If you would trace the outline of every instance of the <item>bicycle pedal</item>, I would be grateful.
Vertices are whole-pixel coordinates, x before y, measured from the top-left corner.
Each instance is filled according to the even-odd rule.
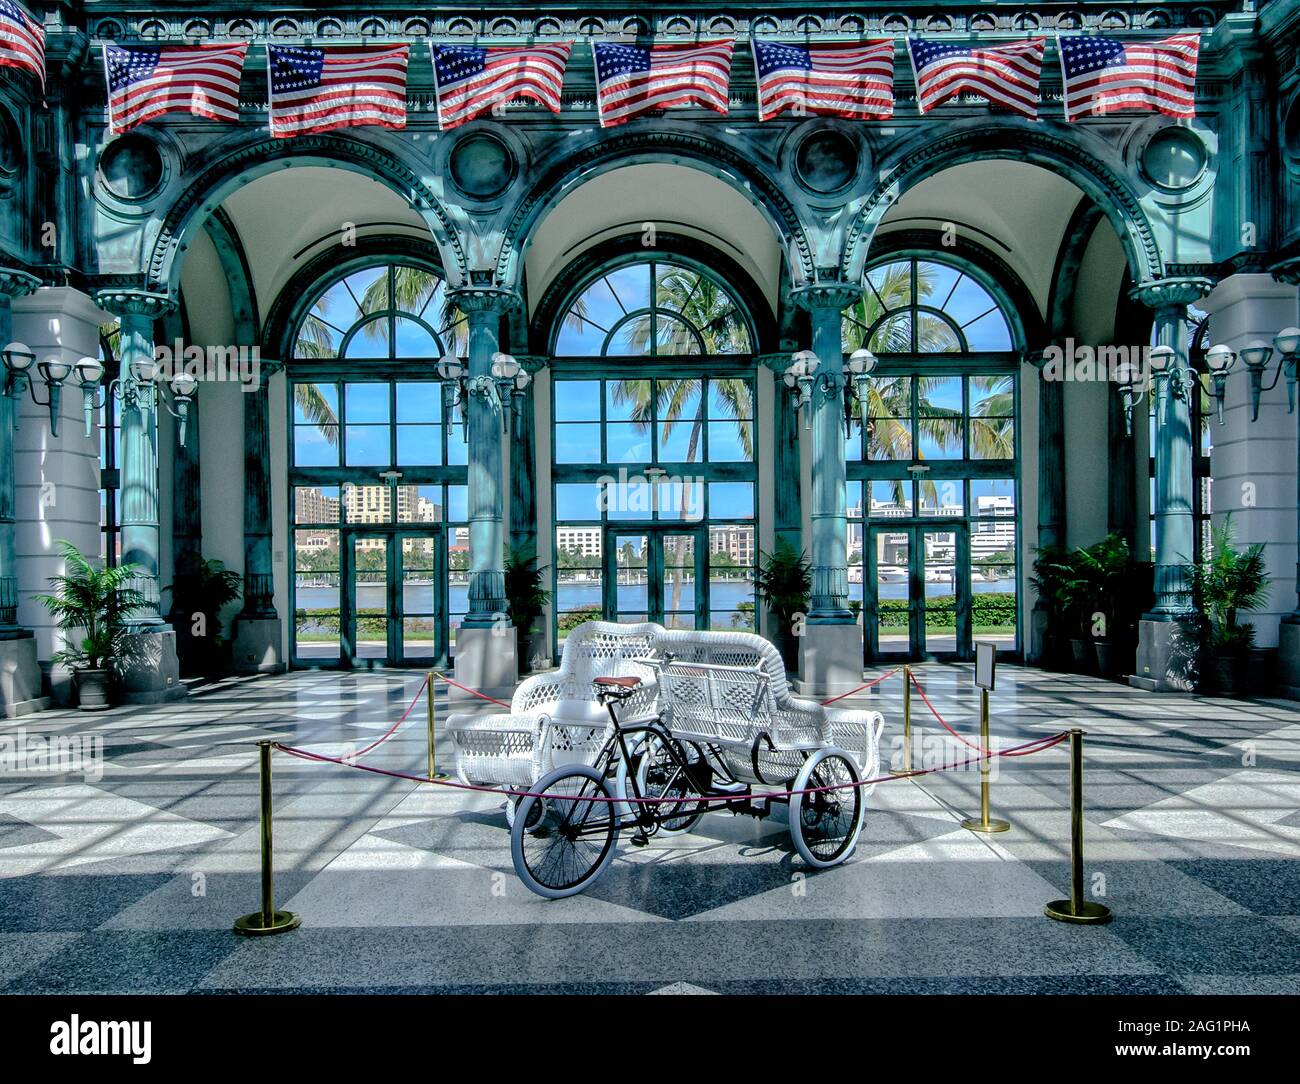
[[[647,846],[650,841],[649,837],[643,833],[638,832],[630,838],[629,842],[632,846],[641,847]]]

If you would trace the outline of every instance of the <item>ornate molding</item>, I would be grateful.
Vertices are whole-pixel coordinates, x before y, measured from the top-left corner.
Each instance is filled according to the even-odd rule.
[[[454,225],[435,194],[414,171],[393,155],[375,145],[328,134],[319,134],[284,140],[267,136],[221,156],[197,173],[180,196],[168,210],[153,246],[146,272],[150,285],[166,288],[172,258],[187,219],[222,182],[258,165],[294,158],[319,157],[363,166],[398,188],[417,212],[428,211],[436,217],[442,229],[439,239],[455,257],[455,268],[462,280],[468,277],[468,260]]]
[[[832,309],[839,311],[861,299],[863,287],[839,280],[818,282],[797,288],[792,291],[791,296],[796,305],[810,312],[816,309]]]
[[[542,175],[516,210],[504,233],[496,265],[496,282],[508,281],[511,261],[520,247],[525,233],[548,200],[561,189],[567,177],[587,173],[591,168],[608,161],[628,161],[638,154],[682,155],[710,165],[721,164],[739,173],[784,227],[786,238],[794,247],[791,256],[797,255],[805,280],[815,277],[813,252],[793,202],[758,164],[725,145],[699,135],[678,130],[649,129],[608,136],[559,161]]]
[[[448,301],[467,313],[478,312],[491,312],[503,315],[522,307],[522,300],[519,294],[511,289],[500,286],[475,285],[458,289],[449,290],[447,294]]]
[[[1300,285],[1300,255],[1284,259],[1270,268],[1270,272],[1275,279],[1290,285]]]
[[[1130,298],[1152,309],[1183,307],[1196,301],[1210,293],[1214,286],[1214,281],[1209,277],[1191,277],[1150,280],[1138,284],[1129,291]]]
[[[119,317],[132,316],[140,316],[155,320],[159,319],[175,309],[177,302],[165,293],[136,289],[103,289],[95,294],[96,303],[103,309]]]
[[[0,268],[0,294],[8,298],[15,298],[24,296],[33,292],[41,286],[41,280],[36,276],[24,271],[10,268]]]
[[[1138,270],[1144,276],[1158,273],[1162,265],[1159,247],[1138,199],[1118,173],[1099,160],[1076,141],[1055,134],[1012,122],[1004,126],[969,128],[939,136],[924,143],[905,155],[892,167],[882,171],[881,178],[854,218],[847,233],[842,266],[843,274],[849,275],[857,250],[868,242],[880,217],[896,200],[894,193],[901,184],[917,175],[927,176],[929,167],[950,157],[975,156],[990,137],[1005,138],[1005,145],[996,145],[996,156],[1033,162],[1035,152],[1060,163],[1070,163],[1104,189],[1114,209],[1125,219],[1140,250],[1138,256],[1146,265]]]

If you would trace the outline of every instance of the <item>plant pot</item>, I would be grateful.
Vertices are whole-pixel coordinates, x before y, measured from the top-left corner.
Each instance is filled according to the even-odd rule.
[[[1115,645],[1112,641],[1099,639],[1094,642],[1098,671],[1101,676],[1108,677],[1113,675],[1117,652]]]
[[[538,631],[526,632],[520,628],[516,627],[518,669],[521,674],[533,672],[534,668],[533,661],[534,657],[545,652],[545,636]],[[543,659],[543,663],[550,661]]]
[[[1221,695],[1228,696],[1238,696],[1241,688],[1242,659],[1235,655],[1216,655],[1212,656],[1212,669],[1215,691]]]
[[[1093,642],[1089,640],[1071,638],[1070,643],[1075,672],[1087,674],[1096,672],[1096,657],[1093,647]]]
[[[109,670],[99,669],[77,668],[74,672],[80,711],[101,711],[109,708],[110,674]]]

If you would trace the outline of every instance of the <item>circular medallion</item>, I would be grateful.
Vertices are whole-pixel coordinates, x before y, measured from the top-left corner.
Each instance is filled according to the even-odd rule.
[[[100,157],[99,170],[105,188],[120,198],[128,200],[141,200],[154,193],[162,183],[164,171],[163,158],[156,145],[148,139],[134,135],[127,135],[114,140],[105,148]]]
[[[1202,175],[1208,160],[1205,144],[1191,129],[1172,125],[1160,129],[1148,140],[1141,153],[1141,167],[1148,180],[1159,187],[1168,190],[1181,190],[1192,186]]]
[[[486,200],[499,195],[508,187],[515,174],[515,160],[509,149],[500,139],[486,132],[480,132],[463,137],[453,148],[449,161],[449,170],[452,181],[461,192],[475,199]]]
[[[824,129],[810,134],[797,147],[794,160],[795,172],[801,184],[814,193],[826,195],[840,191],[854,180],[858,167],[858,147],[851,138],[838,130]]]

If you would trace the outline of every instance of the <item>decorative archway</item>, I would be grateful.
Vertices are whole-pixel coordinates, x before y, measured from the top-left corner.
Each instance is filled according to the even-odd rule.
[[[145,272],[147,288],[175,295],[181,260],[194,229],[237,188],[275,170],[303,166],[326,166],[349,170],[385,185],[404,199],[425,220],[442,256],[442,263],[450,280],[459,285],[468,279],[468,259],[450,216],[414,168],[391,152],[376,145],[325,133],[286,140],[265,137],[214,157],[193,173],[179,197],[171,204],[150,247]]]
[[[551,165],[540,174],[526,196],[520,201],[504,231],[496,267],[496,280],[505,284],[518,279],[523,254],[546,212],[583,182],[616,169],[637,164],[665,162],[698,169],[724,181],[760,210],[770,223],[790,261],[795,264],[806,281],[815,278],[814,250],[794,204],[780,187],[751,160],[725,144],[686,130],[664,129],[631,132],[595,140]]]
[[[900,194],[926,178],[957,165],[990,158],[1024,162],[1045,168],[1064,176],[1095,201],[1116,228],[1135,282],[1162,277],[1162,259],[1157,239],[1135,192],[1120,174],[1107,165],[1078,138],[1068,138],[1026,125],[989,126],[983,123],[911,145],[892,162],[881,163],[880,178],[847,230],[841,269],[846,280],[860,280],[875,232]]]

